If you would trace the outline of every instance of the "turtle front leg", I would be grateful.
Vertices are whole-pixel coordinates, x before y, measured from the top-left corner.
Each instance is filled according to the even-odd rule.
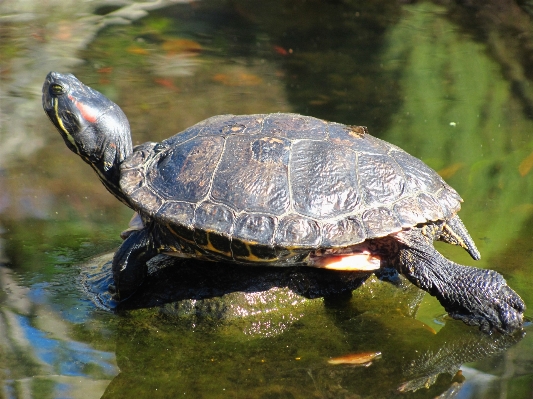
[[[113,259],[112,269],[116,295],[121,301],[131,296],[142,283],[147,275],[147,262],[159,253],[154,244],[152,234],[146,227],[144,229],[132,231],[116,252]]]
[[[507,284],[503,276],[492,270],[486,270],[457,264],[447,259],[435,250],[431,242],[417,229],[402,232],[397,235],[398,239],[407,245],[400,248],[398,256],[398,270],[413,283],[437,298],[452,318],[463,320],[468,325],[479,325],[483,332],[489,333],[494,329],[507,334],[519,329],[523,323],[524,302]]]

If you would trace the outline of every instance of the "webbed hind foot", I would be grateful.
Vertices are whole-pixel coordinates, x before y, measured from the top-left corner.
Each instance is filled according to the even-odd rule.
[[[437,298],[446,310],[453,318],[462,320],[469,325],[479,325],[482,331],[490,333],[493,329],[505,334],[511,333],[522,327],[525,305],[520,296],[509,287],[502,275],[495,271],[460,265],[447,259],[434,248],[431,242],[415,229],[398,234],[399,240],[405,244],[405,248],[400,249],[397,268],[400,272],[413,283]]]

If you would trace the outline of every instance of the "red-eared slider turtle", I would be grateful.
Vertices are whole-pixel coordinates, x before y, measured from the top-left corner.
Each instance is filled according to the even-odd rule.
[[[160,143],[150,142],[132,148],[129,123],[120,108],[100,93],[86,86],[73,76],[50,72],[43,85],[43,107],[69,147],[93,168],[104,185],[111,193],[141,216],[143,226],[131,232],[114,256],[113,276],[118,296],[124,300],[139,287],[147,273],[146,261],[160,253],[172,253],[177,256],[229,261],[252,265],[293,266],[298,265],[370,272],[382,268],[395,268],[412,282],[438,299],[452,317],[480,326],[485,331],[511,332],[522,325],[524,303],[499,274],[493,271],[459,265],[447,259],[434,249],[433,240],[439,240],[464,247],[474,259],[480,258],[475,244],[457,215],[461,200],[458,194],[424,163],[395,146],[370,135],[364,127],[343,125],[297,114],[222,115],[207,119]]]

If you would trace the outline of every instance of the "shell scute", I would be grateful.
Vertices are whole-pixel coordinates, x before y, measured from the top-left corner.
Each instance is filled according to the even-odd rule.
[[[342,219],[335,222],[324,222],[322,226],[323,236],[323,241],[322,245],[325,247],[341,247],[348,246],[362,242],[366,239],[366,235],[362,222],[354,218],[348,218],[346,219]]]
[[[147,174],[147,179],[150,185],[164,198],[170,200],[193,202],[197,202],[206,197],[209,191],[212,177],[222,152],[224,139],[220,137],[197,137],[160,153],[152,162]]]
[[[375,208],[371,208],[365,211],[362,215],[362,220],[365,227],[367,238],[373,238],[382,237],[401,230],[402,228],[401,224],[397,217],[390,209],[383,207],[377,207]]]
[[[134,147],[132,155],[124,161],[121,165],[121,170],[128,169],[132,169],[142,167],[147,160],[152,157],[153,153],[152,152],[153,148],[158,144],[154,142],[148,142],[141,145]]]
[[[357,163],[357,168],[359,176],[361,189],[364,195],[365,201],[368,206],[375,206],[392,203],[398,200],[404,195],[405,187],[405,177],[400,167],[394,163],[390,161],[390,157],[383,155],[377,155],[371,156],[368,154],[360,154]]]
[[[419,207],[418,201],[415,201],[412,197],[408,196],[400,199],[394,204],[393,211],[397,216],[399,220],[402,227],[403,228],[411,227],[420,223],[425,223],[427,220],[424,215],[423,211]]]
[[[420,209],[421,209],[426,220],[435,221],[444,218],[444,213],[441,207],[438,202],[431,194],[425,193],[420,193],[417,198],[419,203]]]
[[[338,123],[331,122],[327,124],[329,142],[349,148],[359,154],[380,155],[387,155],[387,149],[382,147],[379,142],[381,141],[368,134],[366,128],[362,126],[349,126]]]
[[[406,184],[411,192],[422,192],[435,193],[444,186],[443,180],[430,168],[420,160],[401,150],[395,150],[390,153],[397,163],[403,170],[405,177]]]
[[[241,214],[237,219],[235,224],[234,237],[250,242],[255,241],[259,243],[271,245],[276,227],[277,222],[276,218],[268,215],[254,214]]]
[[[196,208],[194,220],[193,224],[196,229],[210,230],[224,234],[231,235],[233,231],[234,219],[234,213],[226,206],[205,201]]]
[[[180,236],[191,242],[195,241],[193,237],[194,229],[193,224],[195,211],[195,207],[192,203],[169,201],[164,204],[155,215],[156,219],[164,223],[168,223],[172,225],[172,229]]]
[[[167,219],[172,223],[182,225],[193,229],[193,223],[195,210],[195,206],[191,203],[170,201],[164,204],[156,215],[161,219]]]
[[[327,130],[326,126],[327,122],[316,118],[293,114],[271,114],[265,116],[262,133],[274,137],[284,137],[290,139],[306,139],[323,140],[327,138]]]
[[[121,178],[120,185],[121,183],[121,188],[125,193],[130,194],[135,191],[139,189],[143,184],[145,180],[145,176],[141,169],[137,168],[138,169],[128,169],[122,170],[121,174]]]
[[[142,186],[142,187],[132,192],[130,195],[131,200],[138,206],[151,210],[152,214],[157,212],[163,204],[161,197],[155,193],[150,189],[146,186]]]
[[[238,211],[253,212],[280,215],[286,212],[290,203],[289,194],[288,171],[287,163],[289,150],[288,143],[276,138],[269,153],[267,143],[263,142],[259,149],[254,148],[254,143],[265,138],[255,136],[251,137],[236,135],[227,138],[224,153],[219,163],[213,182],[212,189],[210,194],[212,199],[231,207]]]
[[[173,136],[162,141],[161,144],[163,147],[170,148],[181,144],[198,136],[202,129],[203,124],[201,121],[200,123],[188,128],[185,130]]]
[[[274,241],[276,246],[285,247],[297,246],[298,247],[318,247],[321,242],[321,233],[317,222],[311,219],[295,215],[286,216],[280,220],[274,236]]]
[[[219,115],[207,119],[203,125],[199,133],[199,136],[220,136],[218,135],[226,136],[234,134],[242,134],[246,130],[248,135],[252,132],[259,132],[261,128],[263,119],[263,115],[244,115],[240,116],[234,115]]]
[[[293,205],[296,212],[309,217],[318,219],[335,217],[340,215],[358,213],[362,200],[358,184],[358,179],[356,167],[356,154],[345,147],[334,145],[326,141],[302,140],[293,144],[290,174],[290,180],[293,198]]]
[[[463,200],[455,190],[447,185],[443,189],[438,192],[437,197],[439,204],[441,204],[445,219],[449,219],[453,214],[457,213],[460,209],[461,203]]]

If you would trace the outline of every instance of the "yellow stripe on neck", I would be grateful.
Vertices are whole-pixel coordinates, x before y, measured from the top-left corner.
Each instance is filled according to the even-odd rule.
[[[57,98],[54,98],[53,101],[55,113],[56,121],[57,119],[58,124],[70,143],[75,147],[76,151],[77,154],[81,156],[80,150],[71,134],[68,131],[65,127],[62,120],[59,116],[58,109],[58,102]]]

